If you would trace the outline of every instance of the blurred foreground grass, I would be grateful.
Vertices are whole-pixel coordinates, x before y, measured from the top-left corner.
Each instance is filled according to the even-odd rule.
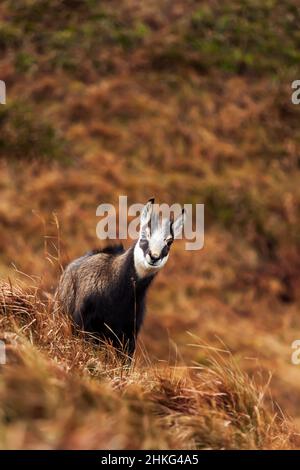
[[[274,409],[274,405],[266,396],[268,386],[259,386],[241,371],[231,356],[226,359],[217,350],[209,353],[209,366],[197,364],[193,367],[171,366],[167,363],[154,366],[145,352],[129,368],[122,366],[108,346],[102,351],[95,347],[82,335],[74,337],[70,322],[57,311],[52,300],[45,303],[39,300],[37,289],[26,292],[15,286],[0,284],[0,332],[7,346],[7,364],[2,366],[0,381],[0,393],[2,408],[0,420],[0,445],[2,449],[28,448],[41,449],[175,449],[243,449],[282,449],[294,447],[296,437],[290,424]]]

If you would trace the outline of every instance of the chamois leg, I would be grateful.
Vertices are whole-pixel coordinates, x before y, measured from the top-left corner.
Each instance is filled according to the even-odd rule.
[[[134,354],[136,346],[136,339],[137,338],[133,337],[128,340],[127,351],[127,353],[131,361]]]

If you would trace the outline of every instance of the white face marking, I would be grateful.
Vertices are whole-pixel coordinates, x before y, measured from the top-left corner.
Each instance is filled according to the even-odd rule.
[[[162,230],[161,229],[157,229],[150,238],[149,241],[149,248],[152,255],[156,257],[159,257],[161,252],[165,245],[166,244],[164,234]]]
[[[143,251],[139,245],[139,240],[134,249],[134,260],[135,268],[139,278],[143,278],[150,275],[154,274],[160,270],[166,263],[168,259],[169,254],[164,258],[157,261],[157,264],[153,265],[151,263],[150,257],[147,253],[146,258]]]

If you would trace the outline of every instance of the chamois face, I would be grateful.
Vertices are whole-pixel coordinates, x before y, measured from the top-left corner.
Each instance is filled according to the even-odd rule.
[[[143,277],[154,274],[162,268],[168,260],[170,248],[177,234],[181,233],[182,228],[184,221],[184,210],[175,222],[168,219],[164,219],[160,222],[158,215],[153,213],[153,207],[154,199],[150,199],[145,206],[141,214],[140,231],[140,235],[134,251],[135,267],[139,277]]]

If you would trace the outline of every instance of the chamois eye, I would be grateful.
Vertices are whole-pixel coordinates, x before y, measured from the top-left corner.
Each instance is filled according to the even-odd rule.
[[[141,239],[139,243],[141,248],[144,252],[145,254],[148,249],[149,245],[149,244],[147,239]]]

